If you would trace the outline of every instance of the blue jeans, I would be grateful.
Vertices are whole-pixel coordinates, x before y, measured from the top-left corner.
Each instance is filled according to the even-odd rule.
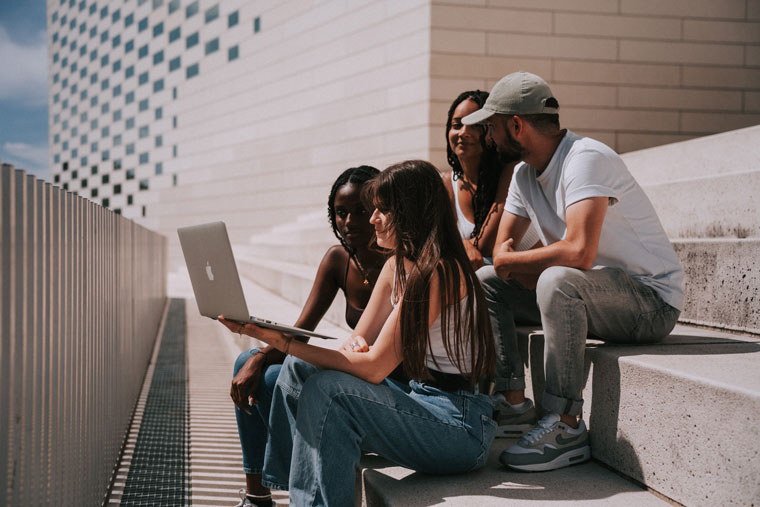
[[[376,453],[400,465],[419,471],[436,474],[462,473],[481,467],[486,463],[496,427],[492,417],[492,405],[488,396],[472,394],[466,391],[447,392],[411,380],[407,386],[388,378],[379,384],[372,384],[346,373],[320,369],[299,359],[288,356],[280,373],[273,396],[270,417],[270,438],[268,442],[262,483],[270,488],[289,489],[291,505],[354,505],[356,471],[362,451]]]
[[[535,290],[527,290],[514,280],[500,280],[492,266],[483,266],[477,273],[485,293],[494,334],[497,341],[496,391],[525,389],[523,362],[518,351],[515,324],[542,324],[545,337],[544,359],[546,379],[542,405],[548,412],[575,415],[581,414],[584,377],[584,355],[587,336],[615,343],[650,343],[658,341],[667,336],[676,324],[680,311],[664,302],[653,289],[634,279],[620,268],[607,268],[587,270],[556,266],[544,270],[540,276]]]
[[[250,407],[250,415],[236,406],[235,411],[240,442],[242,450],[244,470],[246,474],[256,474],[262,471],[268,431],[268,422],[272,395],[282,364],[275,364],[267,366],[261,377],[256,394],[258,401],[257,405]],[[234,377],[250,357],[257,353],[259,349],[250,349],[240,354],[235,362],[233,376]]]

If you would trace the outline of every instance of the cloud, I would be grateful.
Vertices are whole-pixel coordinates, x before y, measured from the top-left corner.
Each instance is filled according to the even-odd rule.
[[[47,145],[35,145],[19,142],[6,142],[1,145],[2,150],[16,160],[6,160],[21,168],[27,169],[31,173],[47,172],[49,154]]]
[[[25,105],[46,105],[48,100],[48,71],[47,40],[45,32],[40,31],[33,45],[22,45],[12,41],[8,33],[4,27],[0,26],[0,69],[4,69],[0,78],[0,100],[9,100]]]

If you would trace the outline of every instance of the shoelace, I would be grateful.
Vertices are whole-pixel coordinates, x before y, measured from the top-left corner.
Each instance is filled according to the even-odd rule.
[[[548,433],[552,431],[557,421],[550,416],[554,414],[549,414],[541,419],[536,427],[522,437],[522,438],[527,444],[531,445],[535,443]]]

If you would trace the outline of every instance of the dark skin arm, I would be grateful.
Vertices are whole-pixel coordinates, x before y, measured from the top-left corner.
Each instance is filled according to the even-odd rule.
[[[348,255],[343,247],[335,245],[328,250],[320,263],[312,289],[299,317],[294,326],[313,331],[332,303],[340,287]],[[263,371],[268,364],[281,364],[287,355],[269,345],[260,348],[260,352],[250,357],[240,369],[232,381],[230,395],[236,406],[242,410],[249,412],[250,405],[258,403],[255,397]]]

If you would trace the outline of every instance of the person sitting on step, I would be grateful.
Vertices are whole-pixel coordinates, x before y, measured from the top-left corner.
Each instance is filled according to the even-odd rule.
[[[291,505],[353,505],[357,469],[362,451],[373,452],[410,469],[437,474],[465,473],[485,465],[496,428],[490,397],[482,392],[482,386],[490,384],[494,358],[494,342],[483,292],[464,249],[440,174],[429,162],[414,160],[392,165],[364,186],[363,198],[375,208],[371,218],[379,245],[393,252],[381,271],[369,302],[352,335],[339,350],[327,350],[296,341],[280,332],[219,318],[232,332],[249,334],[290,355],[284,363],[273,393],[263,483],[272,488],[289,490]],[[411,380],[407,385],[385,377],[402,362]]]
[[[374,229],[369,220],[370,214],[361,202],[360,193],[364,184],[380,172],[375,167],[360,166],[345,170],[332,185],[328,201],[328,218],[333,231],[340,244],[329,248],[321,261],[310,294],[294,326],[311,330],[315,328],[330,306],[339,290],[343,291],[346,300],[345,319],[349,327],[354,328],[367,304],[386,257],[376,246]],[[240,507],[248,505],[271,505],[271,491],[261,484],[261,471],[264,459],[271,395],[285,355],[274,347],[253,348],[240,354],[235,363],[230,394],[235,404],[235,410],[246,478],[246,490],[242,490]]]

